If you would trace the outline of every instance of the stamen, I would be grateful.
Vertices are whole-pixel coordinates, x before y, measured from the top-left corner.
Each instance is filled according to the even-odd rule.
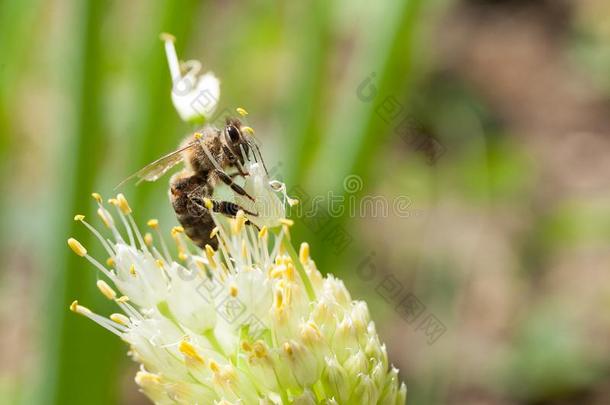
[[[118,207],[120,208],[123,213],[123,214],[127,215],[131,214],[132,211],[125,196],[121,193],[120,192],[117,196]]]
[[[206,244],[205,247],[205,251],[209,266],[213,269],[217,269],[217,265],[214,258],[215,252],[212,247],[208,244]]]
[[[240,233],[244,226],[246,221],[245,214],[243,210],[239,210],[236,215],[233,221],[232,222],[232,230],[234,234],[234,235],[238,235]]]
[[[220,370],[220,368],[217,362],[213,360],[210,360],[210,365],[209,363],[210,370],[214,373],[218,373]]]
[[[179,345],[179,350],[183,355],[196,362],[202,365],[204,364],[204,360],[203,359],[197,352],[197,351],[194,346],[187,341],[186,340],[182,340]]]
[[[79,309],[87,309],[78,305],[78,300],[74,300],[69,307],[72,312],[78,313]]]
[[[293,354],[293,349],[289,342],[285,342],[283,345],[283,350],[287,355],[292,356]]]
[[[109,199],[109,203],[110,203],[115,206],[123,224],[127,232],[129,240],[131,246],[135,248],[135,242],[134,238],[133,233],[130,226],[129,225],[125,215],[122,210],[118,199]]]
[[[167,262],[171,262],[171,256],[168,249],[162,234],[159,228],[159,221],[156,219],[150,219],[147,223],[148,226],[156,232],[158,237],[160,241],[161,247],[163,254],[164,258]]]
[[[137,225],[131,214],[127,214],[127,217],[133,229],[140,246],[143,251],[148,251],[147,246]]]
[[[79,256],[84,257],[87,255],[87,251],[80,242],[73,238],[69,238],[67,242],[70,248]]]
[[[103,200],[100,194],[96,192],[94,192],[90,195],[100,204],[104,201]]]
[[[245,239],[242,239],[241,250],[241,257],[248,263],[250,262],[248,252],[247,244]]]
[[[281,218],[280,220],[279,218],[279,222],[284,225],[289,226],[289,227],[294,225],[294,221],[289,219],[284,218]]]
[[[299,259],[302,264],[305,265],[309,262],[310,258],[310,248],[308,244],[309,243],[303,242],[300,247],[299,255]]]
[[[87,308],[78,304],[78,301],[74,300],[70,306],[70,310],[76,313],[84,316],[92,320],[101,326],[120,337],[121,337],[124,330],[119,330],[124,328],[123,326],[101,316],[94,313]]]
[[[259,341],[254,342],[253,347],[252,347],[255,354],[257,358],[263,358],[267,357],[268,353],[268,350],[264,342],[259,340]]]
[[[115,322],[124,326],[129,326],[130,322],[129,318],[122,314],[118,313],[114,313],[110,315],[110,319]]]
[[[79,221],[86,226],[89,231],[99,240],[104,248],[110,256],[114,256],[114,252],[110,245],[94,227],[84,220],[84,215],[77,215],[76,217],[75,215],[75,220]]]
[[[254,136],[255,132],[253,128],[248,126],[242,126],[241,129],[242,131],[247,133],[252,136]]]
[[[237,109],[236,107],[236,112],[240,114],[243,118],[244,117],[248,115],[248,113],[244,108],[238,107]]]
[[[164,41],[166,56],[168,63],[172,79],[174,83],[181,79],[180,65],[174,45],[175,37],[170,34],[166,33],[162,33],[160,36],[161,40]]]
[[[96,284],[98,288],[104,296],[110,300],[114,300],[116,297],[116,292],[103,280],[98,280]]]
[[[147,232],[144,236],[144,242],[148,247],[152,247],[154,242],[153,239],[153,235],[152,237],[151,233]]]

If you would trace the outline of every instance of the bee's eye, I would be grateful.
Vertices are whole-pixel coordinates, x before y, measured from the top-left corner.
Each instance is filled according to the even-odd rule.
[[[228,126],[226,130],[229,136],[231,141],[234,143],[238,142],[240,138],[240,135],[238,130],[235,126],[231,125],[229,126]]]

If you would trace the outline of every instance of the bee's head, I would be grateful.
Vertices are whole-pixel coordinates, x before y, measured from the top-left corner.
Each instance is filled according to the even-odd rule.
[[[227,118],[225,127],[223,133],[223,141],[233,155],[233,157],[239,160],[243,165],[245,162],[245,158],[247,158],[249,154],[249,145],[245,136],[241,129],[242,127],[241,122],[235,118]]]

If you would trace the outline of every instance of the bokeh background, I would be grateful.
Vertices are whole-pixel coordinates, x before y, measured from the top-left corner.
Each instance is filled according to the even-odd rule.
[[[173,148],[192,127],[180,121],[170,102],[171,83],[159,32],[174,33],[180,58],[201,60],[222,79],[221,108],[243,106],[250,112],[249,124],[255,128],[269,166],[305,202],[332,191],[354,202],[364,197],[406,198],[408,214],[333,215],[321,209],[314,219],[296,215],[295,241],[308,240],[320,269],[342,277],[356,298],[366,299],[395,365],[408,385],[410,404],[610,404],[610,33],[610,4],[605,0],[473,1],[462,0],[160,1],[1,0],[0,5],[0,163],[2,169],[0,275],[0,404],[146,404],[132,380],[137,367],[126,356],[127,347],[110,334],[67,309],[74,298],[107,314],[112,310],[95,289],[96,273],[68,250],[65,240],[74,235],[90,247],[90,237],[71,220],[75,212],[94,217],[91,191],[107,196],[126,175]],[[140,221],[159,216],[166,230],[176,223],[167,200],[167,179],[155,183],[123,187]],[[358,180],[356,188],[344,188],[345,176]],[[431,319],[444,333],[429,333]]]

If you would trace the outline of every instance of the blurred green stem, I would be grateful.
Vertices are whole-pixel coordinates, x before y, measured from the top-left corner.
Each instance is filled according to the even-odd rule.
[[[47,359],[42,390],[37,402],[51,404],[85,404],[89,405],[115,403],[116,398],[118,342],[107,335],[104,331],[94,327],[68,311],[68,304],[76,297],[80,297],[88,305],[98,302],[100,297],[90,287],[95,284],[95,273],[83,270],[82,258],[76,257],[66,246],[65,241],[68,235],[73,235],[89,247],[91,238],[77,222],[68,222],[75,213],[91,214],[93,205],[89,196],[95,185],[103,155],[101,151],[104,144],[104,134],[101,128],[101,91],[103,78],[101,71],[101,28],[106,11],[104,2],[78,2],[75,32],[70,36],[74,43],[76,65],[67,65],[70,89],[73,95],[76,119],[73,135],[69,139],[66,151],[62,176],[66,182],[58,197],[57,229],[62,230],[53,236],[53,250],[56,255],[53,268],[55,276],[46,315],[45,340]]]

